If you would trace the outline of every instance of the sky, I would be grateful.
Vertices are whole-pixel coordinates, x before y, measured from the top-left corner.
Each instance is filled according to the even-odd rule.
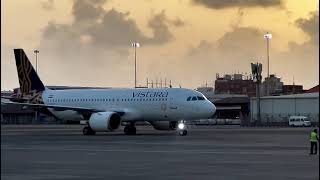
[[[1,5],[1,90],[9,90],[19,86],[13,52],[13,48],[23,48],[30,60],[35,65],[35,49],[39,49],[38,60],[38,74],[45,85],[91,86],[98,87],[134,87],[134,50],[131,46],[131,42],[139,42],[141,47],[137,49],[137,85],[146,85],[146,79],[157,81],[171,80],[174,87],[180,86],[193,89],[206,84],[213,87],[217,72],[221,77],[225,74],[240,73],[247,75],[251,73],[250,63],[259,62],[263,64],[263,76],[267,76],[267,61],[266,40],[262,37],[268,32],[272,34],[270,42],[270,74],[275,74],[286,84],[302,84],[305,90],[319,84],[319,3],[315,0],[199,0],[48,0],[2,0]]]

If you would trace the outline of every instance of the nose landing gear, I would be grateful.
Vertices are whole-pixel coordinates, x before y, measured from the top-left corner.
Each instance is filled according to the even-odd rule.
[[[187,130],[179,130],[179,135],[182,136],[186,136],[187,134]]]
[[[187,134],[187,129],[185,123],[185,121],[180,121],[178,124],[178,134],[181,136],[186,136]]]

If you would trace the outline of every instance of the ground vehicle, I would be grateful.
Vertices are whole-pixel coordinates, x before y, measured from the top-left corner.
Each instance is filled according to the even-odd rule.
[[[311,126],[311,122],[309,121],[307,117],[303,116],[290,116],[289,119],[289,126]]]

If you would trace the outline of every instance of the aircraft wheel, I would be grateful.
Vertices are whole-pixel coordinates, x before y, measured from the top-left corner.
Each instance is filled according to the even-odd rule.
[[[135,135],[136,133],[136,127],[134,126],[125,126],[124,131],[125,134],[128,135]]]
[[[95,135],[96,132],[94,131],[89,127],[84,127],[83,130],[83,135]]]
[[[186,136],[187,134],[187,130],[181,130],[180,132],[179,130],[179,135],[182,136]]]
[[[95,135],[97,133],[91,129],[91,131],[90,135]]]

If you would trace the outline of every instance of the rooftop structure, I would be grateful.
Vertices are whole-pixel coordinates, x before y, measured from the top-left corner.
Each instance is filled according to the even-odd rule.
[[[261,91],[261,95],[263,96],[274,95],[282,93],[283,83],[281,80],[282,79],[275,76],[277,75],[271,74],[270,77],[266,77],[264,81],[262,82]]]
[[[319,94],[319,85],[316,86],[305,91],[305,93],[309,93],[318,92]]]
[[[251,77],[245,76],[242,74],[232,74],[234,75],[227,74],[222,77],[219,76],[219,74],[217,74],[215,82],[215,91],[214,89],[215,94],[238,94],[251,96],[255,96],[256,92],[256,90],[255,86],[256,86]]]

